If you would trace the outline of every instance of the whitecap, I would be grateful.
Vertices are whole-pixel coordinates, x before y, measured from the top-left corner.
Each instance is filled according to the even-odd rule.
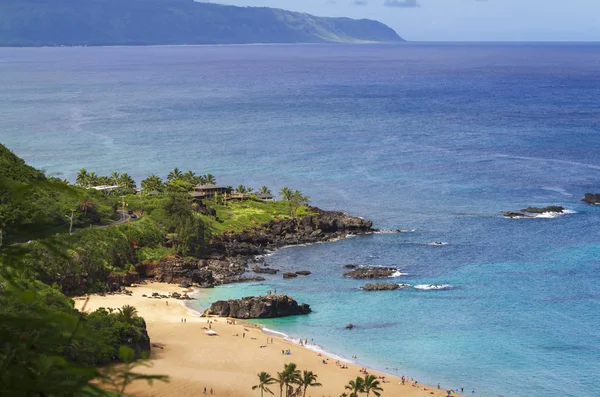
[[[419,285],[415,285],[414,287],[415,289],[424,290],[443,290],[453,288],[451,285],[447,284],[421,284]]]
[[[536,215],[535,218],[555,218],[562,215],[573,214],[577,213],[577,212],[573,210],[566,209],[561,212],[546,212]]]
[[[393,274],[389,276],[389,278],[393,278],[398,277],[405,275],[409,274],[408,273],[404,273],[399,270],[396,270]]]
[[[427,243],[427,245],[440,246],[449,244],[446,242],[433,241],[435,242],[431,242]]]

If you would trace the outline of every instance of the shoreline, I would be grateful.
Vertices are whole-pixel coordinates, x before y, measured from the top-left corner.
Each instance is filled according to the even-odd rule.
[[[319,376],[318,380],[324,386],[307,389],[307,396],[338,396],[344,392],[344,385],[358,376],[364,376],[360,371],[361,366],[352,362],[344,363],[346,370],[335,364],[340,357],[329,351],[317,351],[310,347],[303,347],[294,342],[294,338],[268,334],[269,330],[235,319],[233,324],[224,317],[200,317],[195,310],[188,308],[186,301],[147,298],[141,295],[151,296],[153,291],[163,294],[186,291],[175,284],[149,283],[129,288],[133,292],[131,296],[122,294],[101,296],[97,295],[75,298],[75,307],[80,309],[85,305],[85,311],[92,311],[102,307],[118,308],[124,305],[131,305],[137,308],[139,315],[145,319],[152,346],[152,352],[149,360],[151,367],[136,367],[136,372],[169,375],[170,383],[155,382],[151,388],[146,383],[135,382],[125,391],[129,394],[141,397],[155,397],[196,396],[202,393],[204,387],[213,388],[216,395],[235,397],[259,395],[259,391],[252,391],[251,387],[257,384],[257,372],[265,371],[274,376],[283,369],[284,363],[295,362],[300,370],[311,370]],[[414,385],[407,383],[403,386],[399,377],[367,367],[369,374],[385,377],[382,395],[414,397],[435,396],[446,396],[445,389],[420,384]],[[219,336],[208,336],[203,332],[209,329],[214,330]],[[272,384],[271,389],[275,391],[279,387]],[[290,355],[281,354],[286,350],[290,350]]]

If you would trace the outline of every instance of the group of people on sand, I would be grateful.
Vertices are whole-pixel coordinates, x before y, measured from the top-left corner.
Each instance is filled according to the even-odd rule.
[[[289,349],[285,349],[287,350],[282,350],[282,355],[291,355],[291,350]]]
[[[336,364],[337,366],[341,368],[339,369],[348,369],[348,366],[347,365],[342,363],[338,360],[337,359]]]
[[[207,393],[207,388],[205,387],[204,386],[203,393],[204,394],[206,395]],[[214,392],[213,388],[210,388],[210,394],[213,395],[214,393]]]

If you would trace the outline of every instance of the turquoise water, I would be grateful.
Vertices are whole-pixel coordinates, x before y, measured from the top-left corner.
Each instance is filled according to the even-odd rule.
[[[309,340],[346,358],[356,354],[360,363],[417,378],[421,382],[465,389],[467,396],[595,396],[594,381],[600,370],[600,272],[598,228],[600,208],[579,202],[585,192],[599,192],[600,149],[600,45],[506,45],[412,44],[399,46],[264,46],[0,49],[0,140],[31,163],[53,175],[73,179],[81,166],[99,173],[128,172],[139,179],[154,171],[164,175],[174,167],[214,173],[221,184],[299,188],[323,208],[343,210],[372,219],[380,229],[403,228],[414,232],[363,236],[333,243],[282,249],[265,258],[268,263],[283,270],[312,270],[312,276],[287,281],[271,276],[264,283],[220,286],[195,303],[201,308],[213,300],[262,293],[275,288],[313,306],[312,315],[264,322],[269,328]],[[395,265],[405,274],[396,280],[414,287],[400,291],[369,293],[358,290],[362,282],[340,278],[346,264]],[[553,218],[504,219],[500,211],[550,204],[563,205],[574,212]],[[413,286],[447,283],[448,290],[421,290]],[[357,326],[352,332],[343,329],[349,322]],[[447,245],[428,245],[441,240]]]

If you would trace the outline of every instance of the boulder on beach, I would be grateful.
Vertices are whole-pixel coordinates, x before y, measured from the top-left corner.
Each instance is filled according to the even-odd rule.
[[[361,279],[366,279],[387,278],[393,276],[397,271],[397,269],[392,267],[360,267],[348,272],[343,274],[343,277]]]
[[[223,317],[227,317],[243,319],[258,318],[273,318],[307,314],[311,312],[309,304],[299,304],[292,298],[283,294],[276,295],[272,294],[267,296],[251,296],[240,299],[214,302],[204,313],[204,315],[215,315]]]

